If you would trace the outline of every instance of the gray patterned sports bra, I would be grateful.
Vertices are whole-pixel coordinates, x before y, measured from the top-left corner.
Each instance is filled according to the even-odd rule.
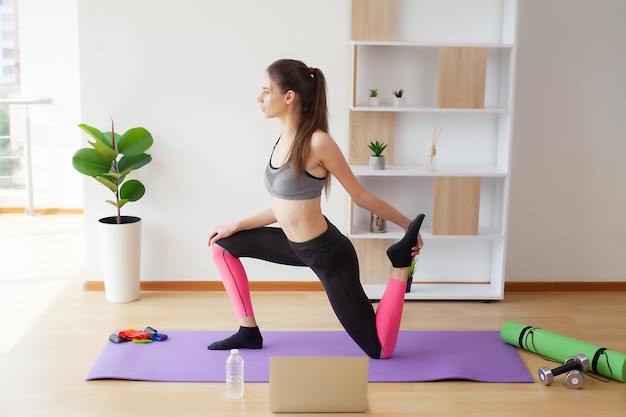
[[[272,197],[288,200],[303,200],[312,199],[320,197],[325,183],[325,178],[316,177],[307,172],[297,179],[290,163],[277,169],[271,165],[271,155],[265,170],[265,186]]]

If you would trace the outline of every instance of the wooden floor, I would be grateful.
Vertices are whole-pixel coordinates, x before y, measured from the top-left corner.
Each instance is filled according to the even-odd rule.
[[[244,400],[230,400],[226,398],[223,384],[201,383],[162,383],[115,381],[83,381],[115,328],[152,326],[160,330],[234,329],[236,325],[229,302],[223,292],[144,292],[138,302],[126,304],[106,303],[103,292],[87,292],[82,289],[84,261],[81,217],[25,218],[0,214],[0,314],[3,333],[0,348],[0,417],[51,416],[68,417],[115,416],[268,416],[268,384],[247,384]],[[498,416],[626,416],[626,384],[614,381],[606,383],[587,377],[581,391],[567,389],[558,377],[550,388],[539,384],[490,384],[458,381],[429,383],[369,384],[369,410],[365,416]],[[498,330],[504,320],[516,320],[626,353],[626,293],[529,293],[507,293],[503,302],[406,302],[402,329]],[[262,328],[267,330],[312,329],[334,330],[340,329],[323,292],[260,292],[252,295]],[[519,351],[534,377],[539,366],[556,366],[529,352]]]

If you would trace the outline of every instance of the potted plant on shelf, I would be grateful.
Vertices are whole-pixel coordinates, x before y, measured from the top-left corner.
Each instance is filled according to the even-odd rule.
[[[107,300],[113,302],[128,302],[138,300],[140,293],[141,217],[121,216],[121,208],[130,202],[138,201],[145,193],[145,187],[139,180],[127,178],[130,173],[151,162],[152,157],[145,153],[153,144],[153,138],[150,132],[142,127],[131,128],[121,135],[115,132],[112,120],[110,132],[104,132],[83,123],[78,126],[96,141],[89,142],[90,147],[77,150],[72,159],[72,165],[80,173],[93,178],[113,192],[114,199],[105,201],[116,208],[116,215],[99,219],[99,232],[105,293]]]
[[[377,140],[375,142],[371,141],[368,145],[369,149],[372,151],[372,155],[370,157],[369,163],[369,167],[374,170],[385,170],[385,156],[381,153],[389,146],[385,143]]]
[[[404,91],[401,87],[401,89],[393,91],[394,99],[394,105],[397,106],[403,106],[404,104],[405,99],[404,95]]]
[[[370,106],[378,106],[378,99],[379,101],[378,94],[378,89],[369,89],[369,93],[368,102]]]

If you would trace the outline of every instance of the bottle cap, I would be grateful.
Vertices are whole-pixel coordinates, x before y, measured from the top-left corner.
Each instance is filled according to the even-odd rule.
[[[231,354],[237,354],[239,353],[238,349],[231,349]]]

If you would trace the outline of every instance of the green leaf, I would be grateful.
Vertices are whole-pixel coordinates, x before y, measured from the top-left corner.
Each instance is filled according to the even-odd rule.
[[[153,142],[152,135],[145,128],[139,127],[130,129],[121,136],[117,144],[117,150],[124,155],[135,156],[142,154],[152,146]]]
[[[105,176],[98,176],[93,178],[108,188],[113,192],[115,193],[117,191],[118,187],[115,181],[113,181]]]
[[[387,146],[387,144],[382,143],[377,140],[378,141],[372,142],[370,141],[369,146],[368,144],[369,149],[373,152],[375,156],[380,156]]]
[[[114,182],[118,182],[118,183],[123,181],[123,175],[118,173],[110,172],[105,174],[104,174],[101,176],[107,178],[110,180]]]
[[[120,189],[120,198],[125,199],[132,202],[136,201],[143,197],[145,193],[145,188],[143,184],[137,180],[133,179],[124,183]]]
[[[142,154],[130,156],[125,154],[118,163],[118,171],[124,175],[128,174],[131,170],[135,170],[151,162],[152,158],[150,155],[143,153]]]
[[[103,132],[103,134],[105,138],[105,143],[108,144],[109,147],[113,148],[111,138],[111,132],[109,131],[105,132]],[[115,143],[116,144],[115,149],[118,149],[118,145],[120,137],[119,133],[116,132],[114,135]]]
[[[111,200],[106,200],[104,201],[112,205],[117,208],[121,208],[130,200],[120,199],[120,201],[116,203],[115,201]]]
[[[104,158],[111,162],[117,158],[118,153],[112,148],[111,148],[109,144],[98,142],[89,142],[92,147]]]
[[[103,132],[98,129],[88,125],[84,124],[80,124],[77,126],[87,133],[97,141],[97,142],[102,143],[107,143],[106,137],[105,136]]]
[[[109,172],[111,168],[111,162],[94,149],[84,148],[75,152],[72,158],[72,165],[77,171],[85,175],[94,177]]]

